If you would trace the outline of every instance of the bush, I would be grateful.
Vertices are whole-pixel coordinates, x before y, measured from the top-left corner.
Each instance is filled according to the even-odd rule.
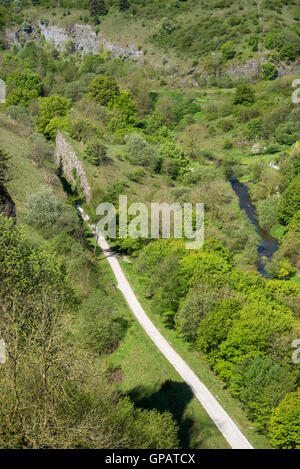
[[[130,135],[127,141],[127,148],[131,158],[132,163],[143,166],[149,166],[156,155],[154,150],[142,136],[138,132]]]
[[[257,204],[257,208],[259,223],[263,230],[269,231],[279,222],[278,211],[278,199],[276,195],[273,195],[264,200],[259,201]]]
[[[104,144],[97,139],[92,139],[85,145],[84,154],[84,158],[92,164],[96,166],[97,166],[106,161],[107,161],[107,149]]]
[[[47,162],[53,162],[54,156],[54,149],[52,145],[40,134],[33,134],[29,139],[30,152],[27,157],[31,158],[37,165],[41,166]]]
[[[47,187],[43,187],[43,188],[29,197],[25,205],[27,212],[25,216],[25,221],[36,228],[50,228],[59,218],[61,216],[62,210],[60,202],[53,196],[52,190]]]
[[[237,86],[234,96],[233,101],[234,104],[238,104],[251,105],[253,104],[255,100],[255,96],[254,91],[250,85],[245,84],[241,84]]]
[[[221,46],[221,50],[223,57],[227,60],[233,59],[236,54],[235,47],[233,43],[234,42],[229,41],[227,42]]]
[[[263,76],[265,80],[274,80],[278,75],[278,71],[274,64],[270,63],[264,63],[263,65],[262,63],[262,68]]]

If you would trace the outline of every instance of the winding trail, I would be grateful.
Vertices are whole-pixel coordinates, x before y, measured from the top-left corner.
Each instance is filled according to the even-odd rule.
[[[111,267],[117,281],[118,287],[123,294],[132,312],[144,330],[160,351],[173,366],[179,374],[190,387],[196,397],[225,438],[233,449],[254,449],[230,417],[206,387],[199,379],[187,364],[170,345],[154,325],[148,317],[142,307],[135,295],[115,255],[113,255],[107,242],[102,236],[96,236],[95,227],[89,223],[89,217],[86,215],[81,207],[77,207],[82,217],[86,222],[96,238],[98,243]]]

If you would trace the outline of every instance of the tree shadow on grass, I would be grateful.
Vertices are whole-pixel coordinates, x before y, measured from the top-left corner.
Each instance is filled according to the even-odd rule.
[[[184,415],[187,406],[194,396],[189,386],[185,383],[166,380],[158,391],[154,392],[143,386],[138,386],[129,392],[130,397],[138,407],[151,410],[156,409],[161,412],[168,411],[171,413],[179,428],[179,440],[181,448],[190,448],[195,422],[193,418]]]

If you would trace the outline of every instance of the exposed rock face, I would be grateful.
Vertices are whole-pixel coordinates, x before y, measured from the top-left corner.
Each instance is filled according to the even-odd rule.
[[[264,58],[257,59],[253,59],[249,60],[242,65],[230,64],[227,67],[228,74],[231,78],[236,79],[246,77],[254,77],[252,78],[258,77],[261,73],[262,68],[262,64],[269,61]],[[279,76],[284,76],[284,75],[296,73],[300,71],[300,62],[294,62],[286,65],[277,67]]]
[[[63,28],[54,25],[32,24],[32,33],[24,32],[20,26],[9,29],[6,30],[6,41],[10,46],[15,43],[19,43],[23,44],[29,41],[39,41],[43,36],[46,42],[52,43],[58,50],[62,50],[66,42],[72,41],[74,46],[74,50],[81,53],[90,54],[98,54],[100,45],[102,45],[106,49],[110,50],[113,57],[117,57],[122,56],[127,57],[138,58],[143,56],[143,52],[136,49],[134,43],[125,48],[119,47],[114,45],[102,37],[101,33],[96,34],[90,25],[76,24]]]
[[[82,190],[85,197],[88,202],[90,195],[90,186],[87,180],[87,178],[81,163],[78,159],[71,145],[65,139],[61,132],[58,132],[56,139],[56,151],[58,162],[59,167],[68,180],[75,185],[76,181],[74,175],[75,171],[79,179]]]
[[[15,205],[13,201],[7,191],[4,187],[0,185],[0,214],[2,214],[5,216],[12,218],[16,218],[16,212]]]

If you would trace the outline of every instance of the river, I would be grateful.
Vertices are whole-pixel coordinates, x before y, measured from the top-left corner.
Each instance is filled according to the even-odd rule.
[[[249,194],[249,190],[247,186],[234,178],[230,180],[232,188],[238,197],[239,201],[240,209],[245,211],[250,221],[254,226],[260,238],[260,243],[258,249],[258,253],[259,259],[257,265],[257,269],[260,274],[267,278],[270,277],[265,269],[265,258],[270,259],[273,255],[278,249],[278,241],[267,232],[260,227],[258,220],[257,213],[255,208],[251,201]]]

